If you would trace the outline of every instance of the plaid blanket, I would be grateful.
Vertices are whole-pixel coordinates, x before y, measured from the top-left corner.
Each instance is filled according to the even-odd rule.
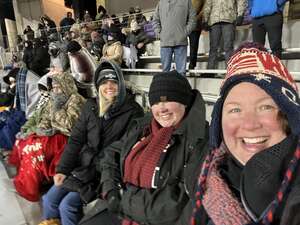
[[[16,106],[18,110],[26,112],[26,81],[27,69],[25,68],[21,68],[19,72],[17,77],[16,90]]]

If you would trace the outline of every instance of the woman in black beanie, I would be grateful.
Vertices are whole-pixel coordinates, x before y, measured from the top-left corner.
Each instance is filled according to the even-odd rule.
[[[149,99],[152,115],[147,115],[143,118],[136,120],[121,140],[112,144],[104,150],[105,155],[98,168],[102,173],[100,185],[101,195],[108,203],[108,209],[121,217],[123,225],[151,224],[174,225],[179,221],[179,217],[183,216],[183,210],[189,202],[190,197],[186,190],[186,181],[192,175],[189,171],[198,164],[198,160],[205,152],[207,140],[207,123],[205,119],[205,106],[201,94],[196,90],[192,89],[187,79],[175,71],[155,74],[149,89]],[[99,224],[115,224],[106,216],[108,211],[104,211],[94,218],[93,222],[84,225]]]

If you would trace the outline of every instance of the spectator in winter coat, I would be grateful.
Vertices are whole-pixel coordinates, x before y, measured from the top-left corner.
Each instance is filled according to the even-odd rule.
[[[107,17],[108,17],[107,12],[107,10],[101,5],[99,5],[97,10],[97,14],[95,19],[96,21],[101,20]]]
[[[150,43],[152,41],[150,37],[149,38],[141,27],[136,20],[132,20],[131,25],[130,24],[131,31],[128,35],[126,39],[126,44],[129,48],[131,44],[132,45],[137,49],[138,56],[140,56],[145,53],[146,49],[146,44]]]
[[[265,38],[267,33],[269,42],[273,55],[274,54],[281,59],[282,47],[282,36],[283,16],[282,12],[285,4],[288,0],[268,0],[264,1],[256,0],[249,0],[249,7],[252,19],[252,31],[253,41],[258,43],[265,44]]]
[[[34,38],[34,32],[30,26],[29,25],[24,29],[23,33],[26,38],[26,40],[32,41]]]
[[[92,42],[91,47],[89,50],[91,54],[95,57],[96,61],[99,61],[102,56],[102,50],[105,43],[105,42],[102,36],[99,32],[95,31],[94,30],[91,34],[91,38]]]
[[[118,31],[116,27],[110,27],[109,30],[107,38],[108,39],[106,44],[103,47],[101,60],[112,60],[119,65],[123,64],[122,63],[123,53],[123,49],[120,41],[118,38]]]
[[[50,56],[48,53],[48,47],[41,38],[35,38],[33,44],[33,59],[30,64],[30,70],[31,70],[36,73],[40,77],[44,75],[48,72],[47,69],[49,68],[50,64]]]
[[[146,17],[145,17],[141,11],[141,8],[139,6],[135,6],[134,11],[135,15],[135,19],[138,23],[139,26],[143,27],[143,26],[147,21]]]
[[[192,0],[192,4],[196,12],[197,25],[196,26],[194,30],[190,33],[189,38],[189,42],[190,42],[189,46],[190,50],[189,69],[193,69],[196,67],[197,61],[197,56],[199,44],[200,35],[202,30],[201,24],[202,26],[203,5],[204,7],[205,0]]]
[[[73,78],[67,71],[62,73],[58,73],[51,76],[48,81],[51,85],[51,101],[47,104],[46,109],[46,113],[43,114],[41,121],[37,127],[36,133],[39,135],[45,135],[47,136],[55,134],[57,132],[61,133],[67,136],[70,136],[72,128],[78,117],[82,106],[85,101],[85,99],[77,93],[77,89]]]
[[[203,10],[203,29],[209,30],[209,34],[210,46],[208,63],[207,68],[210,69],[216,69],[218,66],[218,60],[217,62],[218,54],[218,50],[220,46],[221,37],[223,37],[223,43],[225,54],[225,59],[226,63],[227,63],[233,51],[234,47],[234,43],[235,31],[236,27],[242,24],[243,20],[243,16],[245,12],[247,5],[247,0],[229,0],[225,1],[219,0],[206,0]]]
[[[69,31],[71,27],[75,22],[76,21],[72,18],[72,14],[71,12],[67,12],[67,16],[60,21],[60,28],[62,36],[66,31]]]
[[[187,44],[188,46],[187,38],[188,36],[196,26],[196,14],[191,2],[191,0],[176,0],[178,1],[161,0],[158,4],[153,18],[153,22],[157,38],[160,38],[161,56],[162,67],[164,72],[170,71],[171,69],[172,58],[174,53],[174,58],[176,66],[176,70],[180,73],[184,75],[186,70],[187,54]]]
[[[300,192],[299,188],[300,180],[300,149],[299,145],[300,127],[300,103],[297,86],[289,72],[277,57],[267,52],[264,47],[248,44],[240,47],[228,62],[227,73],[221,88],[220,95],[213,108],[210,132],[210,145],[213,149],[203,159],[200,165],[200,175],[197,179],[197,185],[190,185],[188,189],[190,193],[195,193],[194,209],[191,224],[204,225],[212,224],[223,225],[267,224],[272,225],[296,225],[300,224],[299,212],[300,208]],[[194,186],[198,187],[195,192],[193,190]]]
[[[26,118],[30,118],[34,111],[40,97],[40,94],[38,90],[38,82],[40,78],[37,74],[25,68],[20,68],[16,77],[16,88],[15,105],[18,111],[19,110],[25,112]]]
[[[197,159],[206,152],[207,130],[208,125],[205,119],[205,104],[199,91],[192,89],[187,79],[176,71],[154,74],[149,91],[149,99],[152,115],[148,115],[143,118],[134,121],[131,127],[121,139],[107,147],[104,151],[105,157],[100,162],[98,168],[101,172],[100,188],[102,193],[102,197],[108,201],[108,209],[123,218],[122,224],[150,224],[154,225],[163,224],[167,225],[182,224],[178,222],[191,197],[185,188],[187,178],[192,175],[185,172],[191,167],[197,166]],[[93,223],[86,223],[83,225],[99,224],[97,225],[120,224],[112,221],[113,216],[107,217],[108,211],[103,211],[96,216]]]
[[[56,41],[50,43],[48,49],[49,49],[48,52],[50,56],[50,67],[51,69],[54,68],[57,70],[59,69],[61,71],[67,71],[68,68],[69,70],[69,61],[67,53],[65,49],[63,48],[66,48],[64,44],[58,41]]]
[[[103,156],[103,148],[115,141],[119,140],[126,131],[131,121],[135,118],[143,115],[143,109],[135,102],[134,98],[126,89],[123,76],[121,70],[115,63],[107,61],[103,61],[99,66],[95,74],[95,84],[98,91],[98,95],[97,99],[91,99],[87,101],[81,112],[81,115],[74,128],[70,137],[58,166],[54,178],[54,185],[43,198],[43,217],[45,220],[39,225],[58,224],[58,220],[63,224],[73,225],[78,224],[81,215],[82,205],[87,203],[93,200],[97,197],[96,188],[99,182],[99,173],[97,175],[94,162],[96,158]]]
[[[45,27],[47,36],[48,36],[53,33],[57,33],[56,26],[55,22],[48,16],[46,15],[44,15],[40,17],[40,20],[44,26]]]
[[[40,92],[40,98],[35,108],[35,110],[31,117],[27,120],[25,124],[21,127],[21,131],[16,135],[17,139],[26,139],[27,137],[35,132],[38,125],[41,121],[42,115],[44,114],[46,107],[47,104],[50,99],[50,93],[48,87],[47,81],[48,77],[47,74],[40,79],[38,83],[38,87]]]
[[[32,127],[28,127],[23,134],[23,131],[18,138],[25,138],[17,141],[9,160],[13,164],[18,168],[18,172],[14,179],[14,184],[17,191],[20,195],[30,201],[38,201],[40,198],[41,186],[43,182],[48,181],[54,174],[54,169],[57,164],[68,136],[70,136],[72,129],[80,114],[81,108],[85,101],[83,97],[78,94],[73,77],[68,73],[60,73],[52,74],[47,80],[48,88],[50,91],[50,99],[41,109],[41,111],[36,111],[35,118]]]
[[[1,92],[0,95],[0,106],[11,107],[13,106],[15,96],[16,88],[16,78],[19,71],[19,68],[15,68],[10,71],[3,77],[3,81],[7,84],[9,88],[8,89],[6,92]]]
[[[24,46],[25,44],[25,47],[23,53],[23,59],[22,59],[26,66],[26,68],[30,70],[32,68],[30,67],[32,62],[34,58],[34,54],[33,45],[32,41],[25,41]]]

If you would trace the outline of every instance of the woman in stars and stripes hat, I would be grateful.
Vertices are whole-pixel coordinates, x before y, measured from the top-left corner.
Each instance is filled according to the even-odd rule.
[[[299,166],[300,158],[300,147],[299,143],[300,127],[300,103],[296,84],[289,72],[277,57],[267,52],[264,48],[253,43],[246,43],[239,48],[228,62],[227,74],[222,84],[219,98],[216,103],[212,114],[210,132],[210,145],[212,149],[200,166],[194,203],[190,224],[204,225],[208,224],[221,225],[248,225],[253,224],[300,225],[300,170]]]

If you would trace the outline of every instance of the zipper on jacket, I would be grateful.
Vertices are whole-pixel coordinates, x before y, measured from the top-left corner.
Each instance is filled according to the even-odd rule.
[[[240,191],[240,192],[242,204],[245,210],[250,217],[254,222],[258,222],[259,220],[256,216],[247,205],[244,197],[244,194],[241,188]]]

